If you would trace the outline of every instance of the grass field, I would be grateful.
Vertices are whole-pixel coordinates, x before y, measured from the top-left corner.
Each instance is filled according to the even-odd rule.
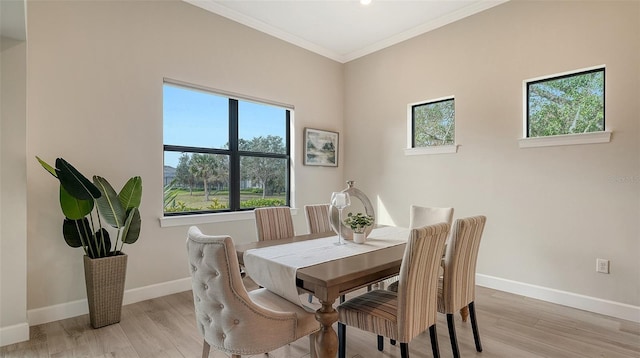
[[[191,194],[188,190],[176,189],[175,205],[173,208],[165,209],[165,211],[177,212],[181,211],[204,210],[212,210],[228,208],[229,194],[228,190],[220,191],[210,191],[209,196],[209,201],[205,201],[204,190],[193,190]],[[248,190],[246,191],[241,191],[241,202],[245,202],[249,201],[255,204],[250,206],[271,206],[274,199],[283,201],[284,203],[286,199],[284,194],[275,196],[265,196],[264,205],[260,205],[263,198],[261,193],[256,193]]]

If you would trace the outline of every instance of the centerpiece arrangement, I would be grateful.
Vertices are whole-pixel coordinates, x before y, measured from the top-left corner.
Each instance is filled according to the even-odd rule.
[[[364,243],[365,239],[365,231],[367,227],[371,226],[374,222],[374,218],[370,215],[359,212],[354,214],[350,212],[347,216],[343,223],[353,230],[353,241],[356,243]]]

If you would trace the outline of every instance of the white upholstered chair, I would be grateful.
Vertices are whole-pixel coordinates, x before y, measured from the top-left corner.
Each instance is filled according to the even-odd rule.
[[[480,353],[482,350],[478,329],[474,303],[475,299],[475,284],[476,266],[479,247],[486,220],[486,216],[475,216],[456,220],[453,227],[451,237],[448,243],[444,259],[444,275],[439,279],[438,294],[438,311],[446,314],[450,339],[454,358],[460,357],[455,330],[454,319],[454,313],[459,310],[468,307],[476,349]]]
[[[258,208],[254,209],[258,240],[261,241],[285,238],[294,236],[295,234],[290,207],[266,207],[264,208]]]
[[[441,254],[450,228],[445,222],[421,228],[412,229],[405,250],[399,274],[398,291],[374,290],[353,298],[338,306],[339,322],[338,330],[339,338],[339,357],[344,358],[346,349],[346,326],[351,326],[379,335],[378,349],[382,350],[382,335],[400,342],[402,358],[409,358],[408,342],[428,328],[430,333],[432,349],[434,357],[439,357],[436,327],[438,270],[440,266]]]
[[[442,222],[444,222],[451,226],[453,217],[454,209],[452,208],[426,207],[411,205],[410,210],[410,228],[416,228],[431,225]]]
[[[305,205],[304,207],[306,215],[308,229],[310,234],[329,232],[333,232],[330,222],[330,204],[317,204],[315,205]]]
[[[238,358],[242,355],[254,355],[269,352],[306,336],[310,335],[310,344],[311,356],[315,358],[315,334],[320,328],[319,322],[315,320],[315,315],[265,289],[258,289],[247,293],[241,278],[236,253],[231,237],[227,236],[206,236],[196,227],[191,227],[188,232],[187,245],[188,260],[191,274],[197,327],[204,339],[202,358],[209,357],[210,347],[231,354],[233,358]]]

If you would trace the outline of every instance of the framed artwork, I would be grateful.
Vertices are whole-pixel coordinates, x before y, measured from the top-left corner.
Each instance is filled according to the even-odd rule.
[[[308,128],[304,128],[304,165],[317,166],[323,166],[338,167],[338,150],[339,136],[338,132],[327,131],[323,130]]]

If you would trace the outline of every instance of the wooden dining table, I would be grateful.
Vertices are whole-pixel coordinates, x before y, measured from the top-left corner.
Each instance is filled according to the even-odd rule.
[[[320,358],[335,358],[338,348],[338,337],[332,326],[338,319],[338,313],[333,306],[336,300],[342,295],[380,281],[398,275],[400,268],[406,244],[401,244],[385,248],[297,269],[296,274],[296,283],[297,287],[314,295],[319,301],[321,306],[316,312],[316,318],[321,325],[321,329],[317,336],[316,343],[316,352]],[[249,250],[330,236],[335,236],[333,232],[328,233],[300,235],[284,239],[255,242],[236,245],[236,251],[240,264],[244,265],[244,253]]]

